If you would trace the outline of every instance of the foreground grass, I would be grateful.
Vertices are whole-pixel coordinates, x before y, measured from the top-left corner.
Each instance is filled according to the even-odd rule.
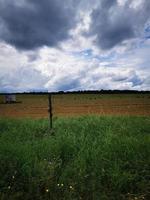
[[[51,136],[48,130],[48,120],[20,120],[0,119],[0,200],[28,200],[32,199],[39,200],[77,200],[81,199],[88,200],[102,200],[141,199],[148,199],[150,183],[149,181],[150,151],[150,118],[146,117],[90,117],[70,118],[72,119],[63,118],[55,119],[54,124],[55,136]]]

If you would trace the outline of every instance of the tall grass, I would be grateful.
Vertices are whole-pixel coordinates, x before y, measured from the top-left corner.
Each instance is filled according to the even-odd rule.
[[[88,116],[90,117],[68,118],[59,118],[54,120],[54,128],[55,136],[51,136],[48,126],[48,120],[20,120],[0,119],[0,200],[28,200],[32,199],[39,200],[77,200],[81,199],[88,200],[102,200],[143,199],[148,199],[149,190],[150,184],[149,180],[150,152],[150,118],[146,117],[104,117]]]

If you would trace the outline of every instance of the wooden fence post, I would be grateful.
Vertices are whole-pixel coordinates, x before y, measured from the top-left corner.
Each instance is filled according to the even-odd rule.
[[[53,118],[52,109],[52,95],[50,93],[48,97],[49,101],[49,113],[50,127],[51,131],[53,126],[52,121],[52,116]]]

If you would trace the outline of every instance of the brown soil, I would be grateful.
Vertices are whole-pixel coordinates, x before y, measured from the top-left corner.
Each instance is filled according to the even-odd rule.
[[[93,114],[104,115],[129,115],[136,116],[134,115],[146,116],[150,116],[150,95],[144,95],[137,94],[127,95],[124,94],[120,95],[95,95],[91,94],[85,95],[86,94],[78,95],[80,94],[72,95],[56,95],[52,97],[53,116],[68,116],[89,115]],[[6,117],[25,118],[23,117],[32,118],[48,118],[49,115],[48,110],[48,100],[47,95],[17,95],[17,101],[21,101],[20,103],[10,104],[4,104],[3,96],[0,96],[0,117]]]

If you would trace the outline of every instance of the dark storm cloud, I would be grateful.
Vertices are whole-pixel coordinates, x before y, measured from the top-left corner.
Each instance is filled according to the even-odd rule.
[[[14,0],[0,0],[0,39],[16,47],[16,48],[28,50],[43,46],[44,45],[50,46],[54,46],[58,44],[58,42],[63,40],[68,37],[68,32],[75,24],[75,15],[76,7],[78,0],[75,1],[71,0],[18,0],[20,1]]]
[[[99,6],[95,9],[93,11],[91,15],[92,19],[91,27],[90,31],[92,35],[93,34],[97,36],[96,40],[96,44],[100,47],[105,50],[110,49],[115,46],[119,44],[123,41],[132,38],[138,37],[140,33],[144,30],[144,26],[145,24],[150,18],[149,9],[150,11],[150,1],[143,0],[143,2],[138,9],[134,9],[134,8],[130,6],[131,1],[127,1],[127,3],[123,6],[119,6],[119,5],[116,0],[101,0]]]

